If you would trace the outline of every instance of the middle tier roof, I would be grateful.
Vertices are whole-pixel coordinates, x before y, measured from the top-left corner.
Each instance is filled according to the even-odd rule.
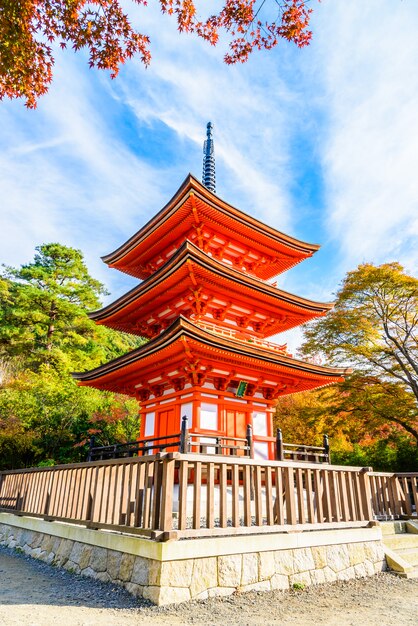
[[[160,269],[136,287],[109,305],[88,315],[96,322],[115,329],[150,338],[155,337],[181,315],[187,317],[212,330],[221,329],[236,336],[247,334],[265,338],[297,326],[315,317],[323,315],[334,305],[327,303],[319,303],[288,293],[259,279],[227,266],[208,255],[187,240]]]

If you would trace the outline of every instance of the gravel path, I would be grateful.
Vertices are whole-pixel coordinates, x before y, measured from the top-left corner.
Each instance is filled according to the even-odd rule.
[[[225,598],[216,598],[201,602],[192,602],[172,607],[157,608],[142,600],[137,600],[120,588],[81,577],[47,565],[11,550],[0,548],[0,624],[6,626],[159,626],[173,625],[236,626],[276,625],[285,626],[418,626],[418,581],[401,579],[389,574],[381,574],[371,579],[352,581],[308,588],[302,591],[236,594]]]

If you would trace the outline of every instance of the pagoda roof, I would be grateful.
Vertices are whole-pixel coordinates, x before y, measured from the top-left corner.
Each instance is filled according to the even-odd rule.
[[[298,360],[263,347],[230,338],[221,337],[197,326],[181,316],[167,329],[157,337],[141,347],[90,371],[72,374],[80,384],[136,396],[144,389],[151,389],[156,396],[161,395],[164,388],[174,387],[179,379],[187,377],[195,385],[202,385],[205,380],[215,382],[224,376],[231,383],[243,380],[249,381],[254,387],[263,391],[264,397],[273,399],[279,396],[315,388],[341,381],[350,370],[319,365]]]
[[[289,329],[325,313],[332,308],[333,304],[315,302],[289,293],[219,262],[187,240],[172,257],[156,272],[139,285],[104,308],[89,314],[90,318],[101,324],[123,331],[147,337],[153,337],[170,324],[181,314],[231,329],[251,327],[257,336],[267,337]]]
[[[198,246],[204,250],[211,251],[221,260],[241,268],[263,279],[268,279],[290,268],[311,255],[319,249],[318,245],[306,243],[283,233],[265,224],[228,204],[208,189],[193,176],[189,174],[169,202],[143,227],[115,251],[101,258],[110,266],[137,277],[144,279],[157,269],[181,246],[185,239],[195,239]]]

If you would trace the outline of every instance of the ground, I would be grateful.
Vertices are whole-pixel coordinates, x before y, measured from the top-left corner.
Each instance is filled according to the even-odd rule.
[[[166,626],[170,625],[239,626],[273,625],[288,626],[396,626],[416,626],[418,611],[418,581],[401,579],[389,573],[383,573],[370,579],[349,581],[287,592],[248,593],[184,604],[172,607],[157,608],[144,601],[135,599],[122,589],[68,573],[7,549],[0,548],[0,624],[6,626],[122,626]]]

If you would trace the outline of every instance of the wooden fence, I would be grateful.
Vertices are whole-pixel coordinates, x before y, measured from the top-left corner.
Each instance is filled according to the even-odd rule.
[[[243,457],[220,457],[195,454],[168,453],[156,455],[32,469],[0,472],[0,510],[47,519],[80,523],[92,528],[107,528],[161,539],[268,532],[366,525],[373,519],[369,468],[355,468],[291,462],[270,461],[262,462]]]
[[[418,513],[418,473],[403,473],[369,472],[372,498],[372,506],[375,517],[379,519],[397,518],[403,515],[408,516],[416,516]]]

